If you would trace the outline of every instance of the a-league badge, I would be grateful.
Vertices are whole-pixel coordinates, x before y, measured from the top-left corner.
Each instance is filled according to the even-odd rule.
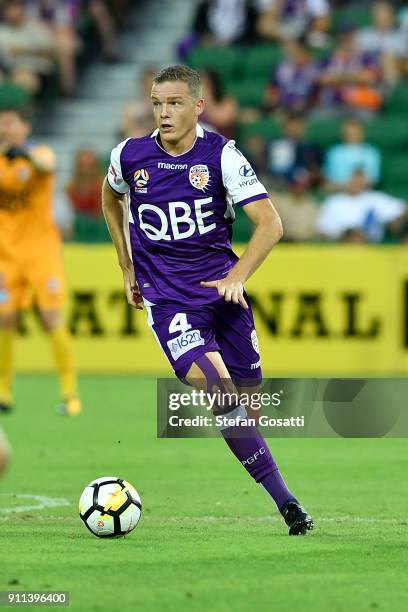
[[[150,177],[148,171],[144,169],[140,169],[135,171],[133,176],[135,184],[135,191],[139,193],[147,193],[147,184],[149,180]]]
[[[195,188],[200,190],[205,191],[210,179],[209,169],[208,169],[207,165],[195,165],[190,168],[189,173],[189,180],[191,185]]]

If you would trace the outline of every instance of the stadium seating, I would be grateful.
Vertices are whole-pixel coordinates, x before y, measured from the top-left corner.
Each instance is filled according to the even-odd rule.
[[[340,8],[335,10],[332,19],[332,25],[335,32],[340,24],[347,23],[352,23],[359,27],[364,27],[369,25],[370,21],[370,12],[366,6],[357,6],[355,2],[352,7],[348,7]]]
[[[20,107],[26,105],[30,99],[30,95],[27,90],[12,84],[8,83],[2,83],[0,86],[0,108],[16,107]]]
[[[282,49],[275,44],[259,43],[248,46],[230,46],[226,48],[197,48],[189,55],[188,62],[191,67],[198,69],[211,69],[217,71],[221,77],[227,92],[235,97],[241,108],[259,108],[263,101],[265,89],[272,73],[282,58]],[[408,196],[408,170],[405,153],[408,149],[408,123],[406,119],[406,110],[408,106],[408,84],[402,80],[387,96],[383,110],[379,115],[366,122],[367,141],[377,146],[383,154],[383,163],[382,178],[378,188],[406,200]],[[245,149],[249,137],[257,136],[267,140],[278,138],[282,132],[278,119],[262,116],[248,123],[239,124],[237,138],[239,145]],[[308,137],[325,149],[340,141],[340,122],[332,119],[311,119],[308,126]],[[370,12],[365,6],[359,7],[354,5],[335,10],[332,22],[333,33],[341,23],[351,22],[361,28],[370,24]],[[251,233],[251,225],[239,209],[234,233],[237,240],[247,240]],[[327,48],[313,50],[315,58],[322,61],[331,51]]]
[[[234,47],[226,47],[221,50],[217,48],[204,48],[196,47],[189,56],[189,64],[194,68],[198,70],[210,69],[215,70],[226,80],[233,80],[240,77],[240,62],[241,52]]]

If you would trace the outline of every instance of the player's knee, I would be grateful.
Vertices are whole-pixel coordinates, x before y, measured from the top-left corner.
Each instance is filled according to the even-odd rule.
[[[262,413],[261,408],[260,400],[261,388],[261,384],[257,384],[249,387],[247,386],[240,386],[237,382],[237,388],[240,396],[245,405],[246,410],[248,418],[254,421],[257,427],[259,424],[259,419]]]
[[[245,416],[245,409],[240,404],[240,398],[236,388],[222,359],[218,353],[207,353],[195,360],[194,367],[190,368],[188,382],[197,389],[202,390],[213,396],[209,399],[214,415],[233,415],[241,418]],[[193,378],[195,374],[198,378]]]
[[[201,377],[208,379],[210,378],[226,380],[231,380],[231,377],[220,353],[218,352],[208,352],[195,360],[194,364],[201,373]]]
[[[61,325],[62,321],[62,316],[60,311],[40,311],[39,314],[40,320],[42,324],[45,331],[51,332]]]
[[[214,386],[221,387],[227,386],[229,387],[233,386],[229,373],[219,353],[205,353],[205,354],[196,359],[190,368],[186,378],[188,382],[194,386],[202,388],[204,387],[209,390]]]
[[[10,312],[8,313],[0,313],[0,329],[16,329],[17,325],[17,313],[15,312]]]

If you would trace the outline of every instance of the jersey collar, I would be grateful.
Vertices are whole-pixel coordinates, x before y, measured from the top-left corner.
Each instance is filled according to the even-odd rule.
[[[178,157],[183,156],[190,152],[194,147],[198,138],[203,138],[204,136],[204,129],[198,124],[197,123],[196,130],[196,137],[190,149],[178,155],[173,155],[169,153],[162,147],[158,141],[157,137],[159,134],[159,130],[158,128],[152,133],[150,137],[155,139],[155,141],[158,147],[164,152],[171,157],[177,158]]]

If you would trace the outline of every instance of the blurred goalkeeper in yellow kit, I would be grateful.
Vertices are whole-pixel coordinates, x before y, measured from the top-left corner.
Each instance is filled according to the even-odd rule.
[[[12,383],[14,372],[14,345],[19,312],[35,306],[44,329],[49,336],[59,376],[61,400],[59,408],[63,414],[77,415],[81,410],[78,394],[71,339],[63,322],[62,313],[65,291],[65,286],[61,255],[61,239],[53,217],[52,204],[56,161],[53,151],[47,147],[30,143],[28,139],[31,129],[30,120],[22,109],[0,109],[0,412],[9,412],[13,404]]]

